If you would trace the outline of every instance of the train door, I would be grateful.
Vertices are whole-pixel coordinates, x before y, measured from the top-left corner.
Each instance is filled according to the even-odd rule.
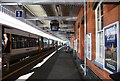
[[[52,48],[54,45],[54,40],[52,40]]]
[[[39,52],[40,52],[42,48],[41,43],[41,38],[42,37],[38,36],[38,39],[39,43],[38,41]]]
[[[43,37],[39,37],[39,51],[41,51],[44,47]]]

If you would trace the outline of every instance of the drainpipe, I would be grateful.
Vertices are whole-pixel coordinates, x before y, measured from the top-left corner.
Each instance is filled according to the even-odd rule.
[[[84,76],[86,76],[86,64],[87,66],[86,59],[86,52],[87,54],[86,49],[87,48],[86,45],[87,47],[86,42],[87,44],[86,37],[86,0],[84,0]]]

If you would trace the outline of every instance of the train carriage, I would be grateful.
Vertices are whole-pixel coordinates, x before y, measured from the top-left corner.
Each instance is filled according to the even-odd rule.
[[[13,28],[9,27],[10,26],[3,25],[2,28],[2,35],[6,34],[8,39],[7,42],[7,48],[5,48],[6,49],[2,51],[3,59],[3,63],[2,63],[3,68],[10,65],[10,64],[14,64],[14,63],[27,59],[25,58],[29,58],[37,54],[42,50],[48,49],[49,48],[54,47],[54,40],[50,39],[40,36],[27,32]],[[3,47],[2,45],[2,49],[4,49],[4,45]],[[4,40],[4,37],[1,38]]]

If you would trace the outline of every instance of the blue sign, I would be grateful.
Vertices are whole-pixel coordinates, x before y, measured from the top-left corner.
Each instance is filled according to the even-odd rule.
[[[16,10],[16,17],[23,17],[23,11],[21,10]]]

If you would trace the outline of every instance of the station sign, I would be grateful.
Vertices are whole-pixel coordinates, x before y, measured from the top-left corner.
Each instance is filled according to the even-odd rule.
[[[51,31],[58,31],[59,29],[59,23],[52,23],[50,24],[51,28]]]
[[[52,31],[58,31],[59,29],[59,22],[56,20],[52,20],[50,23],[51,32]]]
[[[111,73],[114,73],[119,71],[120,69],[120,49],[119,51],[120,47],[120,33],[119,22],[114,22],[116,23],[113,23],[105,27],[104,28],[103,32],[104,30],[104,69]]]
[[[15,11],[16,17],[23,17],[23,10],[17,10]]]

